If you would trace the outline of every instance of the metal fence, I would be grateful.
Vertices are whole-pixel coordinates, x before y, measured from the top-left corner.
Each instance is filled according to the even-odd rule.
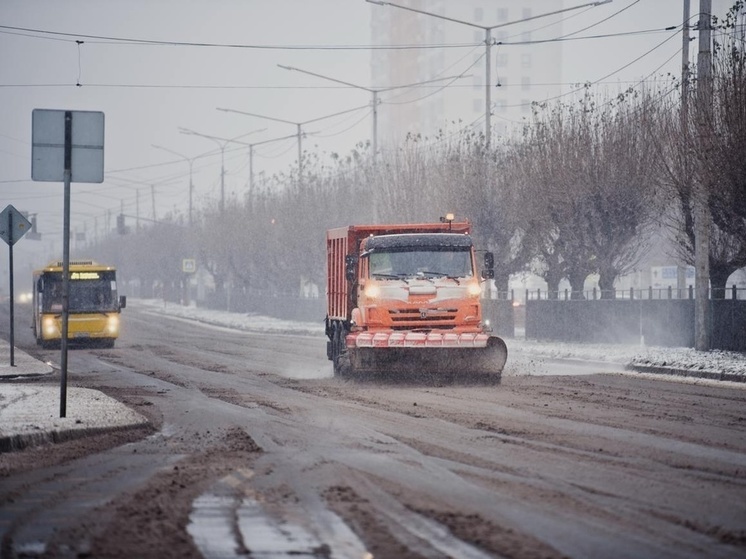
[[[646,289],[608,290],[603,291],[595,288],[591,290],[581,291],[571,291],[567,289],[559,291],[551,291],[538,289],[532,290],[525,290],[523,301],[536,300],[600,300],[605,299],[652,300],[695,299],[695,291],[693,285],[682,289],[669,286],[664,288],[656,288],[650,287]],[[731,299],[746,300],[746,288],[740,288],[735,285],[729,288],[719,289],[710,289],[710,299]],[[511,290],[509,298],[515,300],[515,293]]]
[[[525,335],[527,339],[553,341],[599,343],[641,343],[669,347],[694,347],[695,298],[627,298],[610,299],[527,299],[526,304]],[[711,337],[709,346],[714,349],[737,351],[746,351],[746,300],[735,297],[723,299],[709,299],[708,316]]]
[[[552,294],[539,290],[526,291],[523,301],[512,291],[499,293],[495,299],[483,299],[483,317],[492,324],[494,334],[508,339],[524,333],[527,339],[587,343],[607,343],[644,344],[668,347],[694,347],[694,290],[660,289],[618,291],[606,294],[592,290],[582,293],[561,292]],[[278,318],[322,323],[325,313],[325,299],[266,295],[234,291],[229,298],[214,296],[200,303],[208,308],[261,314]],[[746,289],[731,287],[720,297],[709,300],[710,348],[746,352]]]
[[[323,322],[326,310],[326,302],[324,298],[306,298],[277,294],[250,293],[244,290],[235,289],[229,292],[212,293],[204,300],[199,302],[200,306],[216,310],[225,310],[231,312],[257,314],[287,320],[306,322],[318,322],[320,331],[323,331]]]

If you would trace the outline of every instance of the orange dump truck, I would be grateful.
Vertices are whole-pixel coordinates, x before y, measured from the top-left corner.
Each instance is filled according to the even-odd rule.
[[[327,230],[327,314],[325,322],[328,358],[333,362],[335,375],[353,374],[357,372],[422,372],[483,373],[500,375],[507,359],[507,349],[503,339],[490,335],[489,325],[483,321],[481,303],[482,281],[494,276],[494,260],[491,252],[484,253],[483,270],[479,274],[475,249],[470,233],[470,223],[444,219],[436,223],[385,225],[357,225]]]

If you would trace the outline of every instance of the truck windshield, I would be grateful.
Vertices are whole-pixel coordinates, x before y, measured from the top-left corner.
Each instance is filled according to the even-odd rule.
[[[377,251],[369,253],[369,273],[372,278],[404,278],[420,276],[429,277],[441,277],[464,278],[473,276],[471,253],[468,249],[464,250],[451,249],[425,250],[420,249],[416,250]]]

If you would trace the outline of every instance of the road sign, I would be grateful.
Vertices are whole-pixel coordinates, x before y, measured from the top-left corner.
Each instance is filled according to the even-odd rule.
[[[196,259],[182,259],[182,272],[187,273],[196,273]]]
[[[10,204],[0,214],[0,236],[8,245],[12,246],[26,233],[31,230],[31,222]]]
[[[32,180],[37,181],[63,182],[66,168],[71,172],[71,182],[82,183],[102,183],[104,178],[104,113],[93,111],[74,111],[39,109],[34,109],[32,113]],[[69,162],[66,154],[69,149]]]

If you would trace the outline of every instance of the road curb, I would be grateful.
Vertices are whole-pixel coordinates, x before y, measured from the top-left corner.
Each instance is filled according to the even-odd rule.
[[[633,364],[629,364],[624,366],[626,370],[644,373],[671,375],[693,378],[699,378],[713,380],[746,383],[746,376],[734,373],[720,372],[677,368],[661,366],[653,366]]]
[[[53,444],[65,442],[91,436],[119,432],[123,432],[149,426],[150,424],[147,420],[143,422],[120,426],[102,427],[94,427],[78,429],[45,431],[41,430],[37,432],[0,436],[0,454],[18,451],[45,444]]]

